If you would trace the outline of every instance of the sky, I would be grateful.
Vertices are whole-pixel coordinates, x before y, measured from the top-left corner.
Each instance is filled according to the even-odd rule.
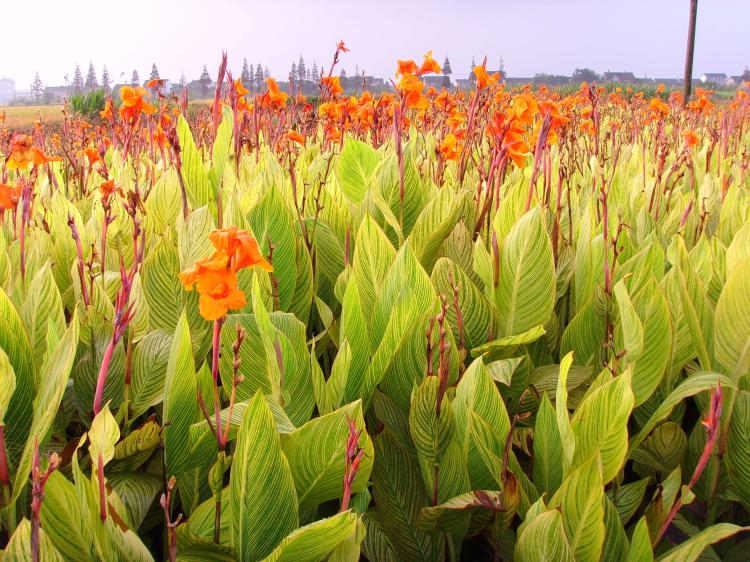
[[[419,59],[429,49],[440,63],[448,54],[455,77],[467,75],[474,56],[478,64],[486,54],[490,70],[499,67],[501,56],[509,76],[532,76],[537,73],[570,74],[576,67],[588,67],[598,71],[631,71],[641,77],[679,77],[683,72],[689,0],[377,0],[373,2],[326,0],[125,0],[36,0],[32,3],[1,0],[0,35],[5,46],[0,57],[0,75],[15,79],[17,90],[27,90],[37,70],[45,85],[62,85],[78,63],[85,75],[91,61],[99,77],[105,63],[114,82],[128,81],[135,68],[144,81],[155,62],[162,77],[178,81],[183,70],[188,80],[197,79],[205,63],[212,77],[216,74],[222,49],[229,53],[229,68],[238,76],[245,56],[251,65],[260,62],[282,80],[302,53],[307,65],[329,66],[337,40],[344,40],[351,51],[343,57],[343,67],[351,74],[357,67],[374,76],[392,76],[397,58]],[[710,71],[738,75],[750,61],[750,0],[699,0],[694,76]]]

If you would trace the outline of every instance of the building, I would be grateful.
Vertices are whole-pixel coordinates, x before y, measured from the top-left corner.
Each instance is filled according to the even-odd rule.
[[[65,97],[69,96],[69,88],[66,86],[49,86],[44,89],[42,96],[43,102],[46,104],[51,104],[62,103]]]
[[[700,81],[704,84],[710,83],[723,86],[732,84],[728,84],[728,76],[724,73],[705,73],[701,75]]]
[[[16,94],[15,82],[11,79],[4,77],[0,79],[0,104],[8,104],[15,98]]]
[[[640,82],[632,72],[605,72],[602,77],[603,82],[622,83],[626,83],[630,84]]]

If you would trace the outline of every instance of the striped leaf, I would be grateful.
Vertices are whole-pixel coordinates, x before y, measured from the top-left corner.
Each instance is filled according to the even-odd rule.
[[[743,390],[737,390],[734,399],[734,404],[730,421],[728,441],[725,456],[727,471],[733,490],[739,497],[745,506],[750,506],[750,392]]]
[[[172,336],[161,330],[155,330],[142,338],[134,348],[132,356],[132,378],[130,388],[130,410],[133,417],[137,417],[152,407],[161,403],[164,395],[164,386],[169,358]]]
[[[575,560],[571,547],[568,543],[564,530],[560,512],[552,509],[537,516],[527,524],[519,535],[514,552],[514,561],[519,562],[571,562]]]
[[[28,519],[24,518],[17,526],[6,547],[2,554],[2,559],[14,562],[32,562],[31,541],[31,525]],[[38,560],[42,560],[45,562],[64,562],[64,558],[52,542],[43,529],[39,529],[39,543]]]
[[[750,256],[742,259],[735,267],[732,273],[728,277],[716,307],[714,326],[715,355],[717,363],[722,366],[725,374],[730,375],[735,381],[750,371]]]
[[[353,203],[360,203],[369,189],[371,179],[379,158],[377,153],[371,146],[348,136],[337,161],[335,172],[340,187],[345,196]]]
[[[357,516],[351,512],[347,511],[312,523],[294,530],[286,537],[280,543],[269,556],[263,559],[264,562],[318,562],[323,560],[355,532],[357,523]]]
[[[182,114],[178,118],[176,129],[181,149],[182,173],[186,188],[189,204],[194,208],[205,206],[213,200],[211,184],[201,154],[196,147],[188,122]]]
[[[259,391],[246,408],[233,459],[230,481],[230,499],[232,514],[232,543],[240,561],[257,561],[269,556],[282,540],[298,526],[298,504],[293,479],[288,462],[282,451],[271,412]]]
[[[740,532],[750,531],[750,527],[744,527],[728,523],[719,523],[710,526],[702,530],[665,554],[657,559],[660,562],[693,562],[699,558],[704,550],[710,545],[730,537]]]
[[[555,302],[555,271],[551,245],[539,208],[525,214],[514,226],[503,243],[501,257],[499,282],[495,292],[495,296],[499,320],[499,335],[508,336],[520,334],[539,324],[543,324],[550,318]]]
[[[164,383],[163,415],[164,435],[164,462],[169,476],[177,475],[195,466],[194,459],[191,455],[190,426],[198,420],[197,387],[195,366],[189,328],[186,315],[183,310],[172,338]],[[204,397],[206,401],[210,401],[208,397]]]
[[[39,368],[43,363],[44,354],[47,348],[47,337],[48,331],[64,332],[66,325],[61,296],[60,295],[49,265],[45,264],[38,272],[30,283],[27,294],[20,309],[20,313],[33,349],[34,362]],[[39,386],[40,381],[36,380],[34,385]],[[50,323],[53,329],[50,331]]]
[[[533,445],[533,478],[535,486],[542,492],[546,492],[550,495],[555,493],[562,481],[563,474],[562,469],[562,444],[555,412],[545,392],[542,398],[535,420]]]
[[[282,449],[288,461],[301,508],[315,507],[324,502],[341,497],[345,463],[344,453],[349,432],[349,421],[355,422],[357,429],[362,431],[359,440],[359,445],[364,451],[364,456],[352,487],[352,492],[356,493],[366,488],[373,462],[373,448],[372,443],[365,429],[361,401],[357,401],[326,415],[315,418],[286,436],[282,442]]]

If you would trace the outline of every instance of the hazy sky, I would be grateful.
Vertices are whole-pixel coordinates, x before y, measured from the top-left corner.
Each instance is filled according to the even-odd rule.
[[[229,52],[230,69],[239,74],[244,56],[251,64],[264,63],[278,78],[285,78],[293,61],[303,54],[307,65],[329,66],[336,41],[343,39],[352,51],[343,57],[344,68],[351,73],[357,65],[372,75],[392,75],[397,58],[418,58],[430,48],[440,63],[448,53],[455,75],[467,75],[472,57],[488,56],[488,67],[496,68],[502,55],[509,76],[529,76],[539,72],[569,74],[577,67],[590,67],[599,72],[628,70],[651,77],[675,77],[683,72],[689,0],[377,0],[373,2],[325,0],[67,0],[35,0],[31,2],[3,0],[0,12],[0,36],[4,45],[0,59],[0,74],[16,79],[18,89],[27,89],[37,69],[46,85],[62,84],[78,62],[84,74],[91,60],[99,76],[105,63],[115,83],[129,79],[134,67],[145,80],[154,61],[162,76],[178,80],[183,68],[188,80],[197,78],[205,62],[214,77],[222,49]],[[699,5],[694,75],[708,72],[739,74],[750,61],[750,0],[700,0]]]

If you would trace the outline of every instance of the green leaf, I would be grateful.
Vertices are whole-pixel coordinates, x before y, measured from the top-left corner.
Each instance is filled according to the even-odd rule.
[[[364,456],[352,487],[352,492],[356,493],[366,488],[373,462],[373,447],[364,425],[361,400],[340,408],[327,415],[315,418],[285,437],[282,443],[282,449],[289,462],[289,466],[296,488],[300,507],[315,507],[323,502],[341,497],[345,464],[345,457],[344,453],[349,432],[349,421],[353,421],[360,432],[359,445],[364,451]]]
[[[646,490],[651,479],[647,477],[637,481],[628,483],[622,486],[610,488],[607,492],[608,497],[616,507],[621,521],[623,525],[627,524],[640,506],[643,500]]]
[[[549,507],[559,509],[562,515],[563,526],[571,548],[577,561],[599,561],[605,537],[602,469],[599,455],[595,454],[568,474],[558,490],[552,498]]]
[[[256,393],[245,411],[242,425],[240,429],[230,477],[230,500],[233,517],[232,524],[232,542],[240,561],[255,561],[267,557],[281,541],[298,526],[298,504],[292,476],[286,457],[282,453],[272,414],[261,393]]]
[[[608,498],[604,498],[603,503],[604,503],[605,537],[602,555],[602,562],[621,562],[625,560],[627,556],[629,548],[628,540],[622,523],[618,515],[618,511]]]
[[[556,393],[556,419],[562,447],[562,462],[563,474],[567,473],[572,465],[576,446],[575,437],[569,416],[567,406],[568,395],[567,386],[567,377],[573,358],[573,354],[571,351],[561,360]]]
[[[617,475],[624,463],[628,449],[628,420],[634,404],[630,372],[626,372],[592,391],[580,403],[571,420],[571,424],[575,438],[575,453],[573,461],[574,466],[585,462],[597,450],[601,453],[602,473],[602,481],[607,484]]]
[[[698,559],[705,548],[710,545],[732,536],[740,532],[750,530],[750,527],[743,527],[728,523],[718,523],[706,528],[671,550],[659,558],[659,562],[692,562]]]
[[[563,478],[562,457],[562,444],[555,411],[552,406],[546,394],[544,394],[537,411],[534,429],[533,450],[533,477],[534,483],[538,489],[551,495],[555,492],[561,483]]]
[[[164,396],[164,386],[169,358],[172,336],[162,330],[155,330],[142,338],[134,348],[132,356],[132,378],[130,388],[130,409],[132,417],[138,417],[152,407],[161,403]]]
[[[27,295],[20,310],[21,315],[34,351],[34,361],[37,367],[41,367],[47,346],[47,336],[50,324],[57,332],[62,333],[66,326],[62,300],[49,265],[45,264],[34,277],[29,286]],[[39,386],[40,381],[36,380],[36,385]]]
[[[32,411],[35,393],[35,383],[33,357],[33,350],[21,318],[5,292],[0,288],[0,348],[4,351],[15,374],[16,388],[8,405],[5,416],[14,422],[7,427],[5,437],[11,464],[18,461],[18,453],[24,445],[32,422]]]
[[[264,562],[318,562],[324,559],[335,550],[337,546],[350,537],[356,531],[357,516],[350,511],[346,511],[325,519],[320,520],[292,531],[288,536],[284,538],[268,557],[264,558]]]
[[[639,357],[643,349],[643,343],[644,337],[642,324],[634,308],[626,287],[623,281],[619,281],[614,288],[614,293],[618,308],[620,317],[620,324],[623,335],[625,350],[629,357]]]
[[[11,562],[32,562],[31,543],[31,525],[28,519],[24,518],[17,526],[6,547],[2,554],[2,559]],[[39,545],[38,560],[46,562],[63,562],[65,560],[46,534],[44,529],[39,528]]]
[[[0,425],[4,427],[5,423],[4,418],[16,386],[16,379],[13,367],[4,351],[0,347]]]
[[[750,392],[743,390],[737,390],[729,426],[729,433],[725,456],[727,471],[732,488],[746,507],[750,507]]]
[[[431,270],[436,258],[437,253],[443,242],[454,228],[457,215],[461,207],[461,202],[452,189],[440,189],[438,196],[429,201],[420,213],[408,238],[415,254],[425,269]]]
[[[418,523],[418,528],[422,531],[430,533],[443,532],[450,532],[458,525],[462,524],[465,514],[480,510],[487,510],[498,513],[505,510],[503,493],[498,491],[476,490],[450,499],[436,506],[427,507],[423,508]]]
[[[504,358],[512,356],[516,351],[519,346],[531,343],[537,340],[546,333],[543,325],[537,325],[522,333],[515,335],[502,337],[478,346],[471,350],[472,356],[477,357],[484,354],[491,354],[492,359]]]
[[[162,481],[160,477],[155,475],[142,473],[131,473],[127,474],[115,474],[109,479],[109,483],[122,500],[128,519],[136,529],[140,527],[156,497],[162,488]]]
[[[195,466],[194,460],[191,456],[190,426],[197,421],[199,415],[197,400],[197,382],[190,333],[186,315],[183,310],[172,338],[164,386],[163,418],[164,422],[164,462],[169,476],[177,475]],[[210,397],[204,397],[205,401],[210,402]]]
[[[92,460],[92,464],[98,464],[100,458],[102,466],[106,466],[113,458],[115,454],[115,446],[120,438],[120,429],[114,417],[110,411],[108,405],[105,405],[95,417],[88,432],[89,444],[89,453]]]
[[[568,543],[563,527],[561,513],[553,509],[537,516],[527,524],[519,535],[514,554],[515,562],[571,562],[575,560],[571,547]]]
[[[715,356],[717,361],[724,369],[725,374],[730,375],[735,381],[750,371],[750,255],[740,261],[729,276],[717,303],[715,315],[714,330]]]
[[[642,517],[638,522],[632,535],[630,545],[627,562],[653,562],[653,552],[646,518]]]
[[[504,241],[502,246],[499,282],[495,292],[499,321],[499,335],[508,336],[521,334],[535,326],[545,323],[551,315],[555,301],[555,270],[551,244],[545,228],[541,211],[537,208],[525,214],[513,227]]]
[[[196,208],[206,206],[212,199],[212,192],[210,180],[200,153],[197,149],[188,123],[184,116],[180,115],[177,122],[176,129],[181,149],[182,173],[186,188],[188,200],[191,207]]]
[[[59,551],[65,560],[88,562],[96,559],[90,530],[83,520],[76,496],[75,486],[59,471],[55,471],[51,475],[45,487],[45,496],[41,510],[41,524],[50,539]]]
[[[335,171],[337,179],[343,193],[352,203],[361,203],[370,186],[371,179],[379,160],[378,154],[370,145],[347,136],[342,151],[338,158]]]
[[[40,387],[34,399],[31,427],[19,461],[13,488],[12,501],[16,500],[27,483],[32,464],[32,459],[36,442],[42,451],[48,438],[65,391],[73,364],[79,337],[79,326],[77,314],[75,312],[69,326],[62,338],[58,341],[54,351],[42,371],[40,379],[46,382]],[[13,419],[10,408],[6,414],[9,421]]]

